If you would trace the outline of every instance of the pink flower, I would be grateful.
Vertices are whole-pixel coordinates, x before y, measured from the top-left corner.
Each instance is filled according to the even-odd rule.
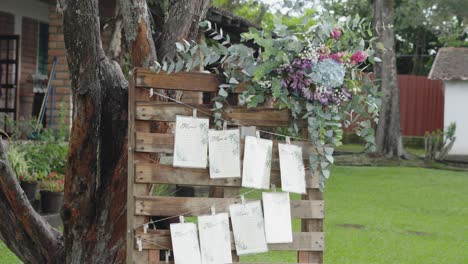
[[[342,31],[338,28],[334,28],[331,33],[331,37],[336,40],[340,39],[342,35]]]
[[[356,51],[351,57],[352,62],[355,64],[361,63],[365,61],[367,59],[368,55],[365,51]]]
[[[343,57],[347,54],[346,50],[345,52],[340,52],[332,54],[331,54],[330,58],[336,61],[336,62],[343,63]]]
[[[323,54],[319,56],[319,61],[322,61],[326,59],[330,58],[330,55],[326,54]]]

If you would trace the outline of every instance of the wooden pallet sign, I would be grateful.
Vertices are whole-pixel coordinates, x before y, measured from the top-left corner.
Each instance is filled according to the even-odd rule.
[[[183,214],[188,217],[210,214],[210,205],[216,204],[216,213],[229,212],[229,205],[241,202],[238,197],[241,186],[241,178],[230,178],[210,179],[208,169],[177,168],[172,166],[171,158],[174,147],[174,134],[168,132],[175,121],[176,115],[192,115],[192,109],[180,104],[159,100],[156,96],[150,97],[149,89],[181,91],[208,97],[216,93],[223,79],[216,75],[203,73],[155,73],[143,68],[137,68],[132,71],[129,84],[128,133],[128,185],[127,208],[127,263],[165,263],[165,252],[172,247],[169,227],[155,229],[144,225],[156,217],[163,218]],[[301,219],[301,231],[293,233],[293,243],[268,244],[269,251],[297,251],[297,263],[323,263],[324,237],[323,229],[324,209],[324,202],[318,187],[318,177],[315,172],[307,170],[306,193],[301,200],[290,200],[292,219]],[[289,111],[263,107],[252,109],[232,106],[224,110],[224,118],[230,121],[229,125],[239,126],[276,127],[288,127],[291,121]],[[183,186],[209,186],[210,190],[210,197],[192,197],[152,196],[153,187],[161,184]],[[278,160],[273,160],[271,175],[271,182],[279,182],[280,173]],[[291,142],[303,146],[304,160],[314,151],[314,147],[302,142]],[[193,106],[206,112],[210,112],[211,107],[192,100]],[[278,141],[273,141],[273,157],[278,159]],[[232,263],[241,263],[234,249],[232,253]],[[231,230],[231,238],[232,250],[235,248]],[[240,147],[243,154],[243,140]],[[200,117],[205,114],[200,112]]]

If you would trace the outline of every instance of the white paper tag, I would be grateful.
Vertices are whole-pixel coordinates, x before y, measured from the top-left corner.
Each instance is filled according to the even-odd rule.
[[[267,242],[266,244],[264,225],[262,210],[260,201],[255,201],[253,202],[248,202],[244,204],[236,204],[230,205],[229,209],[232,223],[236,249],[238,255],[268,252]]]
[[[204,264],[232,263],[231,242],[229,224],[229,217],[227,213],[222,213],[220,214],[201,216],[198,217],[198,223],[199,231],[202,262]]]
[[[201,257],[196,224],[192,223],[177,223],[175,224],[171,224],[170,226],[172,245],[174,253],[174,259],[176,264],[201,264]]]
[[[266,239],[267,243],[291,243],[293,240],[292,232],[291,215],[291,211],[289,193],[283,192],[279,192],[267,193],[262,193],[265,222],[265,227]]]
[[[239,129],[234,129],[230,130],[209,130],[208,134],[209,148],[209,158],[210,178],[214,179],[219,178],[235,177],[239,178],[241,176],[240,163],[240,136]]]
[[[297,193],[302,194],[306,193],[306,185],[305,170],[302,153],[302,147],[290,144],[283,144],[279,143],[278,146],[279,152],[280,166],[282,189],[283,191]]]
[[[243,167],[242,182],[242,187],[247,187],[261,189],[269,189],[270,187],[271,161],[272,163],[272,147],[273,143],[271,140],[263,139],[255,137],[247,136],[245,140],[245,146]]]
[[[207,168],[208,131],[209,125],[209,120],[204,118],[196,118],[184,116],[176,116],[176,128],[174,150],[173,166],[178,167],[201,168]]]

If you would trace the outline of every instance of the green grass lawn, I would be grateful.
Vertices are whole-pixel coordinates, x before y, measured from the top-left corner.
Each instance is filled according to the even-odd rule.
[[[333,169],[332,178],[328,181],[325,193],[326,211],[325,229],[326,237],[325,263],[400,263],[468,263],[468,172],[459,172],[414,168],[388,167],[337,167]],[[260,261],[295,262],[295,253],[276,253],[262,256],[249,256],[242,260]],[[298,228],[297,221],[294,229]]]
[[[452,263],[468,263],[468,172],[458,172],[442,170],[394,167],[351,167],[335,166],[325,192],[326,210],[326,219],[325,224],[326,240],[325,263],[393,263]],[[242,260],[249,261],[294,262],[295,254],[291,252],[274,252],[265,254],[243,257]],[[0,264],[20,263],[0,242]],[[251,194],[249,198],[258,198],[260,193]],[[298,230],[299,224],[296,220],[293,229]]]
[[[11,253],[4,243],[0,240],[0,264],[10,264],[23,263],[12,253]]]
[[[350,144],[345,144],[340,146],[336,148],[336,151],[343,152],[357,153],[365,151],[364,150],[364,145],[362,144],[357,144],[354,143]],[[425,156],[425,152],[424,148],[409,147],[405,147],[405,150],[409,153],[419,157],[423,157]]]

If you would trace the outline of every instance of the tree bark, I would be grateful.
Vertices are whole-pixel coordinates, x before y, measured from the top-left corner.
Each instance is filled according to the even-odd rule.
[[[65,193],[62,217],[64,224],[65,263],[121,263],[125,260],[126,191],[126,142],[127,124],[126,120],[127,110],[127,82],[118,65],[112,62],[106,57],[101,44],[97,0],[76,1],[70,0],[64,4],[64,35],[67,52],[76,112],[70,139],[68,159],[65,181]]]
[[[63,245],[62,234],[57,230],[52,227],[38,214],[34,210],[28,200],[11,168],[2,142],[0,140],[0,221],[1,225],[0,232],[0,237],[13,252],[25,263],[62,263],[64,251]]]
[[[62,215],[64,226],[63,235],[48,225],[32,208],[21,189],[6,159],[3,150],[0,146],[0,220],[0,237],[25,263],[125,263],[127,175],[127,115],[128,85],[119,65],[107,58],[102,47],[98,11],[98,0],[59,0],[60,8],[64,13],[64,36],[72,87],[75,116],[71,133],[65,181],[65,194]],[[120,1],[125,37],[130,48],[133,66],[150,66],[156,59],[155,45],[151,35],[148,12],[145,0]],[[165,34],[159,41],[167,53],[179,38],[190,38],[196,33],[197,21],[192,20],[204,15],[210,2],[206,0],[189,1],[171,1],[169,13],[180,20],[168,19],[168,23],[159,25]],[[184,14],[188,5],[190,9],[190,15]]]
[[[388,26],[394,24],[394,0],[374,0],[374,24],[380,34],[379,39],[385,45],[386,51],[380,51],[378,55],[382,58],[382,63],[375,65],[375,70],[376,78],[380,83],[380,89],[383,93],[382,100],[382,106],[380,114],[380,119],[378,124],[376,137],[377,151],[390,158],[406,158],[402,142],[400,123],[399,92],[397,77],[395,49],[395,43],[393,27]]]
[[[167,13],[167,17],[164,18],[164,26],[157,29],[157,32],[159,29],[159,34],[157,34],[156,43],[159,59],[163,58],[165,56],[173,56],[175,52],[175,42],[180,42],[184,39],[189,40],[196,39],[198,32],[198,22],[205,17],[207,11],[211,0],[169,0],[168,12],[157,12],[160,13]]]
[[[155,45],[153,40],[150,19],[150,14],[145,0],[120,0],[120,6],[122,10],[123,18],[123,26],[128,47],[131,53],[132,63],[133,67],[148,67],[154,64],[157,59]]]

